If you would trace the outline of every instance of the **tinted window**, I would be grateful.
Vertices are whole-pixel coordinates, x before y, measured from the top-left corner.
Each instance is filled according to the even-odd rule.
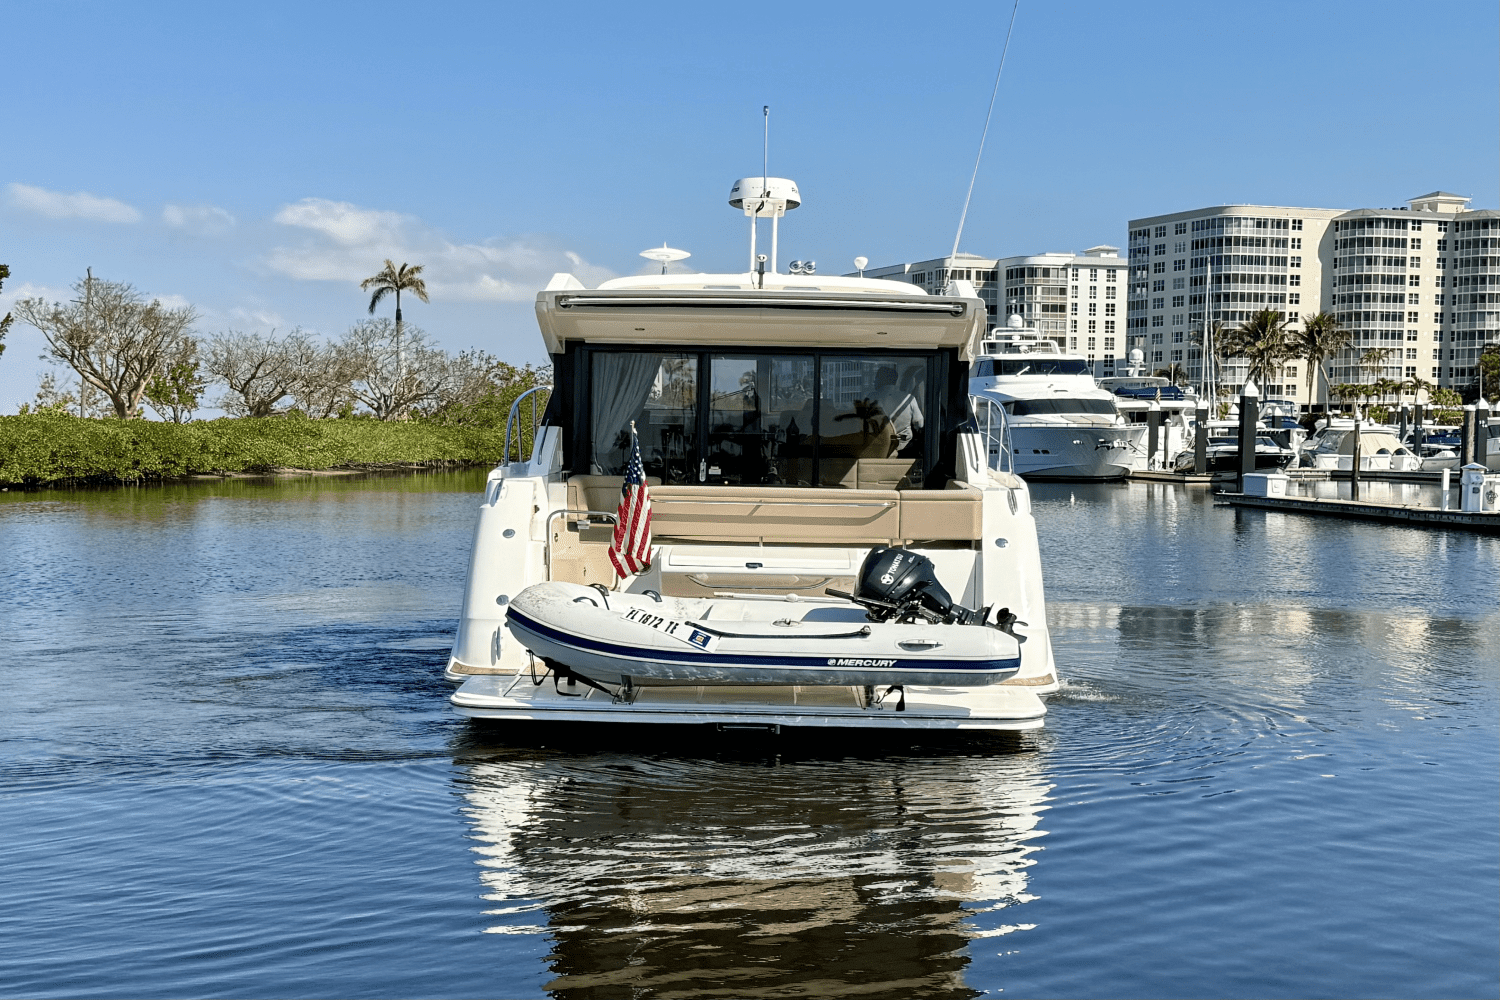
[[[920,486],[927,396],[927,359],[908,359],[824,356],[820,359],[817,470],[817,485],[832,487],[888,489],[914,485]]]
[[[1055,398],[1057,399],[1019,400],[1006,405],[1013,416],[1045,414],[1068,414],[1081,413],[1113,415],[1115,411],[1113,401],[1104,399]]]
[[[746,356],[715,355],[710,358],[710,390],[705,481],[730,485],[783,484],[794,481],[791,466],[807,448],[813,426],[814,400],[814,359],[810,357]]]
[[[698,356],[640,352],[596,352],[592,355],[591,418],[592,459],[590,468],[595,474],[622,475],[629,456],[631,421],[636,424],[647,474],[672,485],[697,480]]]
[[[1079,359],[1064,359],[1040,357],[999,358],[985,358],[977,361],[971,371],[971,377],[978,378],[1000,375],[1088,375],[1092,372],[1087,362]]]

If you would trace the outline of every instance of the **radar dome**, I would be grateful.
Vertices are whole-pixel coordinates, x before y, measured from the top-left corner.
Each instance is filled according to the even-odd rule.
[[[762,217],[769,215],[773,209],[788,211],[801,205],[800,193],[795,182],[785,178],[771,177],[767,178],[753,177],[739,179],[734,183],[729,198],[729,203],[733,208],[746,210],[747,215],[759,207]],[[769,204],[762,205],[762,199]]]

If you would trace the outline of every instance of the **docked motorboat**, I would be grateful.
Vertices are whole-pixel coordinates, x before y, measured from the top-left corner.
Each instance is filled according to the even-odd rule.
[[[1028,487],[1013,469],[1004,409],[968,395],[968,374],[985,330],[985,303],[968,282],[954,281],[938,296],[906,282],[782,272],[751,244],[751,268],[743,273],[638,275],[587,288],[572,275],[558,275],[538,294],[535,311],[556,379],[551,394],[516,399],[506,431],[507,443],[536,427],[528,447],[490,473],[481,499],[459,627],[446,671],[458,713],[480,719],[760,727],[1030,730],[1043,724],[1045,695],[1059,688],[1047,626],[1039,549]],[[610,553],[627,473],[635,477],[636,442],[652,520],[649,558],[638,568],[616,566]],[[859,580],[875,552],[916,555],[931,579],[910,593],[880,596]],[[800,200],[791,181],[755,178],[736,183],[730,204],[773,223]],[[546,398],[539,418],[525,416],[527,404]]]
[[[1009,327],[994,330],[983,342],[982,351],[974,363],[969,384],[972,395],[998,402],[1006,411],[1017,474],[1033,479],[1119,479],[1128,475],[1132,462],[1132,436],[1139,436],[1118,413],[1114,395],[1096,386],[1090,364],[1085,358],[1064,353],[1057,341],[1025,328],[1021,317],[1012,315]]]
[[[1306,430],[1297,419],[1298,407],[1294,401],[1270,399],[1261,401],[1259,408],[1258,434],[1270,438],[1277,446],[1290,452],[1293,456],[1289,467],[1299,467],[1302,444],[1308,436]]]
[[[1240,466],[1240,443],[1236,424],[1226,421],[1209,421],[1204,431],[1208,434],[1206,446],[1207,471],[1212,474],[1238,473]],[[1284,471],[1296,457],[1296,453],[1263,433],[1257,433],[1255,441],[1255,471]],[[1176,455],[1174,467],[1177,472],[1191,472],[1195,466],[1195,447],[1190,447]]]
[[[645,683],[779,685],[986,686],[1014,676],[1021,664],[1018,639],[1006,631],[1015,621],[1006,608],[990,623],[988,609],[973,611],[956,606],[936,579],[930,560],[916,552],[881,547],[866,557],[854,594],[819,599],[788,595],[776,600],[747,600],[742,597],[690,599],[615,592],[557,581],[534,584],[518,594],[508,607],[507,626],[512,635],[560,677],[632,687]]]
[[[1421,458],[1423,471],[1439,471],[1446,469],[1457,471],[1461,466],[1461,456],[1462,444],[1459,427],[1433,425],[1414,429],[1401,443]]]
[[[1318,428],[1301,446],[1300,465],[1304,468],[1347,472],[1351,470],[1356,442],[1360,448],[1360,471],[1420,471],[1424,461],[1399,440],[1391,427],[1362,420],[1356,436],[1354,419],[1334,417],[1320,421]]]

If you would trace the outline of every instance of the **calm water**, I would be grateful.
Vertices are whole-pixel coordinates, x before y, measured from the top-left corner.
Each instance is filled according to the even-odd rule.
[[[441,677],[470,537],[478,473],[399,479],[330,479],[0,496],[0,995],[13,996],[971,997],[976,996],[1497,996],[1500,973],[1500,739],[1497,729],[1500,539],[1213,508],[1208,494],[1155,485],[1036,486],[1057,656],[1067,683],[1042,733],[933,746],[758,739],[712,746],[673,737],[619,748],[555,739],[546,747],[505,744],[502,732],[452,716]]]

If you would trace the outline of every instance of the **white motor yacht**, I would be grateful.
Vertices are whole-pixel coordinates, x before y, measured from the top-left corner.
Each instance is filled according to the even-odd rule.
[[[994,401],[1006,410],[1016,470],[1022,476],[1041,479],[1119,479],[1130,474],[1132,462],[1132,435],[1139,436],[1117,412],[1114,394],[1097,386],[1086,358],[1065,354],[1056,341],[1023,327],[1021,317],[1012,315],[1009,328],[993,330],[983,342],[982,351],[972,367],[969,388],[972,395]]]
[[[940,296],[903,282],[776,272],[776,262],[754,254],[752,271],[733,274],[667,274],[618,278],[588,289],[572,275],[558,274],[537,297],[535,310],[556,380],[528,454],[492,470],[480,501],[461,619],[445,676],[460,685],[451,702],[463,716],[512,722],[641,723],[776,729],[782,727],[1019,730],[1042,726],[1045,695],[1059,688],[1047,627],[1039,548],[1028,488],[1010,466],[1003,411],[968,395],[968,369],[985,328],[985,304],[968,282],[955,282]],[[928,609],[890,619],[859,589],[861,568],[881,554],[908,554],[925,567]],[[609,556],[623,488],[633,460],[633,427],[650,496],[650,565],[623,574]],[[772,219],[795,204],[791,182],[756,178],[737,183],[730,203]],[[961,667],[966,630],[986,629],[982,680],[956,685],[941,667]],[[512,423],[521,423],[525,396],[512,407]]]

